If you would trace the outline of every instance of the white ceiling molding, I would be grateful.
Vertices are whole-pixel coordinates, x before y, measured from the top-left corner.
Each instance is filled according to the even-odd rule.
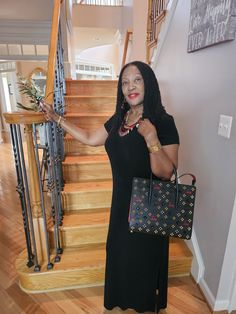
[[[49,53],[48,45],[31,45],[11,44],[0,44],[0,60],[45,60],[45,62],[48,58],[48,51]]]
[[[28,55],[0,55],[0,62],[5,61],[24,61],[22,60],[29,61],[48,61],[48,56],[44,56]]]
[[[49,45],[51,26],[51,22],[46,21],[20,20],[0,20],[0,44],[6,43],[11,44],[42,44]]]

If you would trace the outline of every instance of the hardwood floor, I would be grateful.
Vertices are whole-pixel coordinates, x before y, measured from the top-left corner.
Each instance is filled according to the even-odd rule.
[[[17,277],[14,266],[15,257],[25,248],[25,243],[19,198],[15,188],[16,184],[15,168],[13,158],[11,144],[5,140],[0,146],[0,313],[7,314],[30,313],[39,314],[43,313],[58,314],[64,313],[71,314],[99,314],[103,313],[109,314],[122,313],[133,314],[134,312],[130,310],[123,312],[117,308],[112,311],[104,311],[103,306],[103,287],[98,287],[84,288],[60,292],[56,292],[36,294],[27,294],[19,288]],[[197,286],[190,277],[183,277],[181,278],[172,278],[169,280],[168,303],[168,308],[161,314],[206,314],[211,313],[206,303]]]

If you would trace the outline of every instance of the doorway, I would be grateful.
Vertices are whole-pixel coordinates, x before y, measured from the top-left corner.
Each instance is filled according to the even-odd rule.
[[[4,112],[8,112],[15,111],[16,109],[18,91],[16,87],[16,75],[15,71],[9,71],[5,72],[0,72],[0,131],[3,132],[9,132],[9,126],[5,121],[3,115]]]

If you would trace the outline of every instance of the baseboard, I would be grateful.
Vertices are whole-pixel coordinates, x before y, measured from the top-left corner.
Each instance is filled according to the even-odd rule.
[[[229,300],[216,300],[216,299],[212,293],[205,280],[204,277],[205,268],[200,249],[198,243],[194,229],[193,227],[192,237],[190,241],[186,241],[188,246],[190,249],[193,255],[193,261],[192,263],[191,274],[194,279],[198,284],[201,291],[205,298],[207,303],[208,303],[210,309],[212,309],[213,313],[214,313],[218,311],[225,311],[221,313],[227,313],[229,312],[225,309],[229,309]]]
[[[206,301],[213,312],[211,313],[216,313],[220,311],[224,311],[221,313],[228,313],[228,310],[225,310],[229,308],[229,300],[216,300],[216,299],[212,293],[205,280],[202,278],[199,283],[199,286],[202,292],[205,297]]]

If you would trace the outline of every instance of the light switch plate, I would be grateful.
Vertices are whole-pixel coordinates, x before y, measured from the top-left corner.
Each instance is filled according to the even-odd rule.
[[[218,129],[218,135],[228,138],[230,138],[230,135],[232,123],[233,117],[224,115],[220,115],[220,119]]]

